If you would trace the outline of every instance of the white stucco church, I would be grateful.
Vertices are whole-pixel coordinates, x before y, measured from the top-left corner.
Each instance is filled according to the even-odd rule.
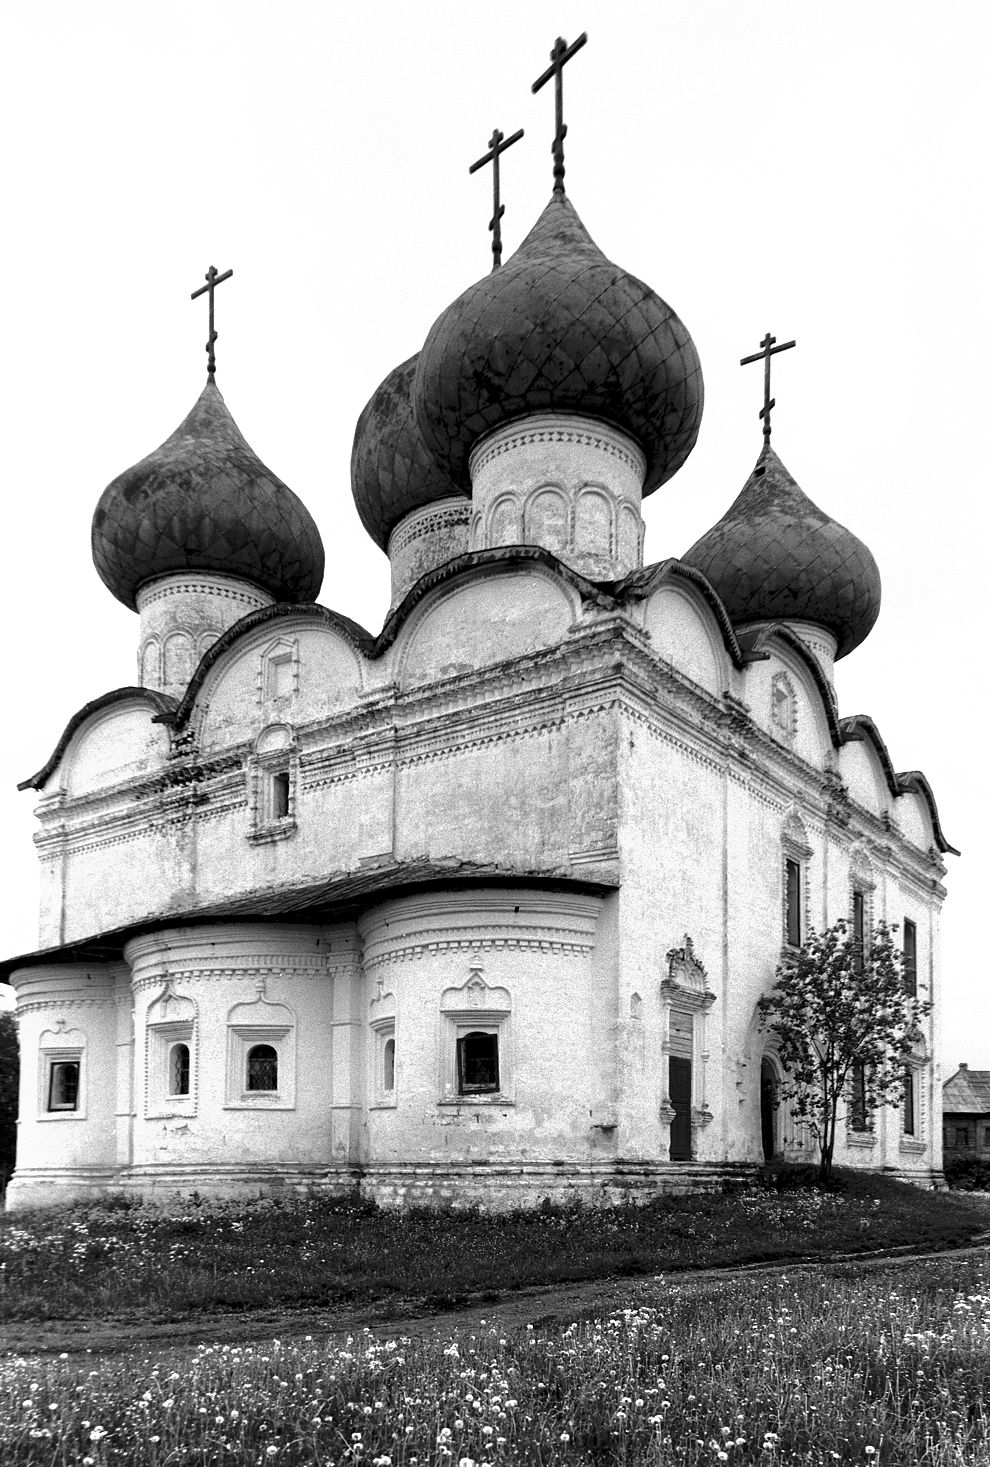
[[[655,291],[602,256],[563,189],[561,167],[550,202],[515,255],[459,295],[427,332],[421,352],[386,375],[357,422],[350,473],[357,514],[392,563],[392,608],[376,635],[317,602],[325,563],[318,530],[300,500],[250,450],[210,374],[188,417],[158,449],[109,484],[95,510],[91,550],[103,585],[136,613],[137,677],[73,713],[56,748],[24,786],[37,793],[42,887],[39,950],[4,965],[16,992],[23,1061],[18,1156],[7,1205],[22,1208],[108,1194],[240,1196],[273,1189],[359,1191],[382,1202],[525,1204],[573,1195],[600,1202],[710,1182],[771,1155],[809,1156],[774,1098],[780,1063],[757,1015],[784,949],[837,917],[899,924],[910,970],[936,1003],[902,1104],[865,1121],[851,1102],[835,1159],[932,1180],[942,1168],[936,1043],[944,839],[931,789],[920,772],[896,773],[871,719],[839,716],[832,667],[866,638],[880,610],[880,579],[869,549],[804,495],[765,437],[755,465],[723,518],[688,551],[644,566],[642,503],[687,460],[702,424],[702,371],[688,330]]]

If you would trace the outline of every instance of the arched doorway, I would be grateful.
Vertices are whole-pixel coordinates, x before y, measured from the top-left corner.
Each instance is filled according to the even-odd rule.
[[[760,1106],[763,1155],[766,1162],[772,1161],[779,1153],[778,1130],[778,1073],[772,1061],[765,1057],[761,1060],[760,1083]]]

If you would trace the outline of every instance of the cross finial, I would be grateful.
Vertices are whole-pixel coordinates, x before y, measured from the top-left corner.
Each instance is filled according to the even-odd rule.
[[[218,334],[214,328],[214,293],[216,285],[231,277],[233,273],[232,268],[219,275],[215,266],[211,265],[205,277],[207,283],[192,293],[190,298],[194,300],[199,296],[208,292],[209,296],[209,338],[205,348],[208,355],[208,373],[214,376],[216,369],[214,347]]]
[[[501,130],[495,129],[489,143],[489,151],[469,167],[469,175],[491,162],[493,166],[493,217],[488,229],[492,232],[493,270],[499,268],[501,261],[501,219],[504,213],[504,206],[500,202],[500,154],[524,136],[524,130],[520,129],[506,140]]]
[[[554,193],[564,194],[564,141],[567,129],[563,122],[563,106],[562,83],[563,67],[587,41],[586,31],[569,47],[563,38],[558,37],[551,52],[551,65],[532,85],[532,93],[538,92],[552,77],[555,81],[555,103],[556,129],[552,150],[554,161]]]
[[[761,351],[740,360],[740,365],[746,365],[760,360],[764,360],[764,405],[759,415],[763,420],[763,437],[768,442],[771,433],[770,418],[771,410],[775,405],[775,400],[770,395],[770,362],[771,356],[791,348],[797,343],[793,340],[776,346],[776,338],[768,332],[761,342]]]

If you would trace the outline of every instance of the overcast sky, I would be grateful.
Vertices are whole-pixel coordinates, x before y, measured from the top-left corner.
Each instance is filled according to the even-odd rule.
[[[0,119],[4,192],[2,389],[6,491],[6,715],[0,725],[0,850],[6,890],[0,944],[8,954],[36,946],[33,795],[13,788],[43,763],[72,712],[99,693],[134,681],[138,620],[104,589],[89,559],[89,520],[104,485],[172,433],[205,381],[206,301],[189,302],[210,263],[235,275],[217,291],[218,382],[240,427],[261,458],[301,496],[320,525],[328,556],[322,601],[377,631],[388,606],[388,561],[363,533],[351,501],[348,467],[355,418],[380,380],[420,346],[436,314],[489,267],[490,174],[467,175],[495,126],[527,135],[502,161],[505,250],[519,243],[551,193],[552,88],[530,95],[556,36],[591,38],[566,71],[567,189],[591,234],[608,256],[648,281],[681,315],[701,353],[707,401],[699,442],[685,468],[647,502],[647,561],[684,552],[733,500],[760,450],[761,369],[737,366],[768,330],[799,345],[775,362],[774,447],[810,497],[871,545],[883,575],[883,610],[871,637],[836,669],[841,713],[873,716],[898,770],[923,769],[934,787],[945,831],[964,859],[950,858],[943,949],[944,1073],[961,1060],[990,1069],[990,1021],[982,926],[987,900],[984,672],[975,663],[986,627],[988,326],[986,183],[988,7],[898,0],[684,0],[680,3],[364,3],[63,3],[4,7],[0,45]]]

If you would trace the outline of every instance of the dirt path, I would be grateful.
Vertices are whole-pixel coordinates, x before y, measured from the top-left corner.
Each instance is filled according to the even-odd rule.
[[[376,1336],[421,1338],[471,1334],[483,1323],[496,1323],[506,1333],[531,1325],[546,1329],[578,1319],[631,1307],[648,1306],[659,1299],[670,1281],[704,1292],[730,1278],[820,1270],[839,1275],[880,1266],[890,1267],[937,1258],[986,1256],[990,1250],[989,1234],[971,1246],[932,1253],[903,1249],[877,1253],[668,1273],[646,1278],[617,1278],[518,1290],[494,1300],[472,1299],[456,1310],[431,1311],[421,1299],[389,1298],[350,1308],[277,1309],[192,1315],[178,1319],[121,1317],[0,1323],[0,1355],[57,1355],[84,1356],[189,1351],[204,1343],[242,1344],[274,1339],[342,1339],[368,1329]]]

